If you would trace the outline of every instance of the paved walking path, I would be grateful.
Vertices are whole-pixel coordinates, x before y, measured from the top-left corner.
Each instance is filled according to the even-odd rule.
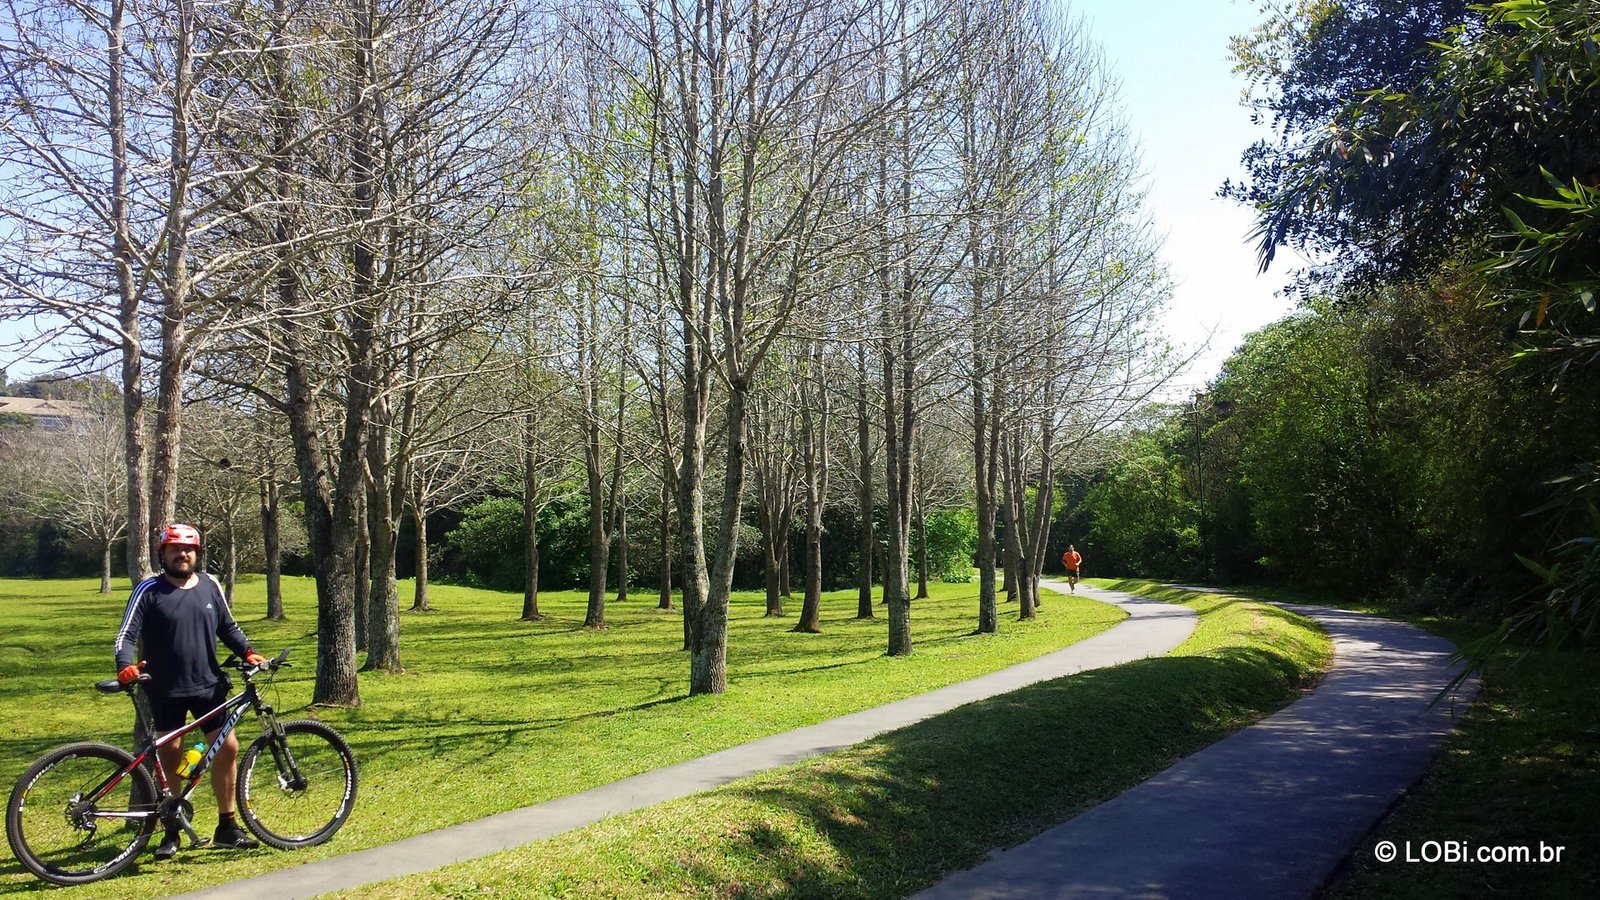
[[[1463,708],[1477,689],[1474,681],[1432,710],[1427,705],[1456,672],[1447,662],[1453,646],[1414,627],[1356,613],[1317,607],[1283,605],[1320,623],[1334,639],[1334,668],[1311,694],[1272,716],[1189,757],[1133,789],[918,895],[913,900],[1000,900],[1004,898],[1197,898],[1287,900],[1310,897],[1349,852],[1370,852],[1361,839],[1403,792],[1420,777],[1453,725],[1452,713]]]
[[[1184,641],[1196,624],[1195,612],[1187,608],[1079,585],[1079,594],[1124,608],[1130,617],[1108,630],[1056,652],[1004,670],[896,702],[766,738],[562,798],[384,845],[182,895],[186,898],[303,898],[428,870],[526,844],[593,823],[607,817],[684,796],[810,757],[835,751],[969,703],[1084,670],[1165,654]]]

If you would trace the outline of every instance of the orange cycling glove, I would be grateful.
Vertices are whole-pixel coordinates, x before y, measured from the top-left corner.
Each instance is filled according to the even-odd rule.
[[[125,686],[129,685],[138,680],[143,664],[142,662],[138,664],[132,664],[124,667],[118,672],[117,679],[119,683]]]
[[[246,653],[244,659],[245,663],[250,666],[258,666],[266,662],[266,658],[253,650]]]

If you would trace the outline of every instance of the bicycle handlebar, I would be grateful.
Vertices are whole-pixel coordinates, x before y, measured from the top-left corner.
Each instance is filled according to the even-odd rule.
[[[253,666],[247,665],[236,655],[230,654],[222,665],[240,671],[248,680],[264,671],[273,672],[280,668],[292,665],[287,661],[291,648],[285,648],[277,657],[266,659],[261,663]]]
[[[277,657],[265,660],[260,665],[248,666],[235,655],[230,655],[221,665],[239,670],[247,680],[265,671],[274,672],[280,668],[292,665],[287,660],[291,648],[285,648]],[[149,675],[141,672],[136,681],[124,685],[117,678],[96,682],[95,688],[103,693],[132,692],[134,686],[151,680]]]

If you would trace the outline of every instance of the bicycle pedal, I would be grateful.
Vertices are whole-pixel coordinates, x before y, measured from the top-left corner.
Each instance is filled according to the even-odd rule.
[[[200,837],[196,837],[191,845],[196,848],[203,848],[208,846],[212,843],[212,839]]]

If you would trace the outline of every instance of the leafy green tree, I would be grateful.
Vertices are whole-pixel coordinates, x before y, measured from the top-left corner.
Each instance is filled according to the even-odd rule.
[[[1427,201],[1446,188],[1447,176],[1426,171],[1434,160],[1433,135],[1417,132],[1401,135],[1406,147],[1423,153],[1400,155],[1392,144],[1367,144],[1334,127],[1362,92],[1408,90],[1428,77],[1432,67],[1432,46],[1469,18],[1468,4],[1462,0],[1356,0],[1352,2],[1297,0],[1292,7],[1265,3],[1263,24],[1231,42],[1237,71],[1249,80],[1255,117],[1273,127],[1274,137],[1255,143],[1244,155],[1247,180],[1223,185],[1223,194],[1256,207],[1262,267],[1270,265],[1278,247],[1290,243],[1341,271],[1394,270],[1422,257],[1432,258],[1443,245],[1437,236],[1457,230],[1440,219],[1448,210]]]
[[[1076,543],[1091,550],[1096,571],[1179,578],[1195,575],[1199,556],[1199,527],[1195,507],[1186,495],[1180,459],[1170,453],[1156,434],[1142,434],[1131,437],[1121,451],[1120,457],[1089,490],[1085,503],[1089,513],[1090,525],[1087,539]]]
[[[1390,277],[1426,277],[1451,257],[1481,262],[1493,275],[1494,302],[1514,304],[1520,330],[1532,336],[1547,329],[1546,350],[1575,351],[1583,362],[1592,362],[1600,349],[1596,259],[1600,259],[1596,187],[1600,185],[1600,63],[1594,3],[1508,0],[1483,6],[1426,3],[1405,13],[1388,3],[1307,3],[1287,23],[1270,23],[1234,42],[1240,70],[1272,88],[1263,102],[1281,133],[1276,145],[1258,144],[1245,156],[1252,180],[1223,192],[1256,205],[1264,266],[1282,243],[1337,256],[1346,265],[1379,261]]]
[[[942,510],[928,515],[926,521],[927,554],[930,573],[945,581],[966,582],[972,579],[973,558],[977,545],[977,523],[975,511],[968,508]]]
[[[524,583],[526,565],[523,500],[519,497],[495,496],[473,503],[465,509],[460,523],[445,536],[445,550],[453,557],[457,557],[473,579],[487,587],[507,591],[520,591]],[[574,495],[566,495],[550,503],[539,514],[540,565],[541,583],[567,589],[586,581],[588,576],[587,516],[585,507],[573,499]]]
[[[1472,363],[1449,377],[1417,380],[1376,373],[1385,404],[1429,413],[1443,434],[1470,432],[1503,453],[1498,460],[1467,443],[1444,447],[1427,439],[1391,448],[1415,482],[1442,488],[1443,501],[1416,492],[1404,514],[1424,532],[1447,523],[1467,548],[1506,547],[1535,536],[1559,562],[1528,566],[1549,584],[1549,593],[1527,619],[1547,635],[1600,632],[1600,614],[1580,573],[1593,570],[1600,542],[1584,511],[1600,446],[1593,423],[1594,386],[1571,373],[1600,359],[1600,316],[1597,312],[1600,202],[1600,64],[1594,3],[1509,0],[1484,5],[1426,4],[1411,12],[1370,2],[1304,3],[1235,42],[1240,68],[1267,90],[1262,107],[1271,111],[1281,139],[1246,155],[1252,180],[1224,191],[1257,206],[1263,265],[1283,243],[1330,255],[1334,272],[1392,292],[1462,288],[1453,299],[1511,313],[1479,324],[1501,342],[1488,348],[1490,358],[1522,364],[1471,382]],[[1517,497],[1535,514],[1509,542],[1493,540],[1510,529],[1493,524],[1497,514],[1476,515],[1465,488],[1471,484],[1484,496]],[[1499,430],[1478,426],[1483,405],[1500,414]],[[1542,505],[1536,496],[1541,481],[1551,481],[1557,496]],[[1462,387],[1469,386],[1480,408],[1465,402]],[[1442,546],[1448,533],[1441,527],[1430,538]],[[1349,41],[1362,28],[1373,40]],[[1544,398],[1534,385],[1552,388]]]

